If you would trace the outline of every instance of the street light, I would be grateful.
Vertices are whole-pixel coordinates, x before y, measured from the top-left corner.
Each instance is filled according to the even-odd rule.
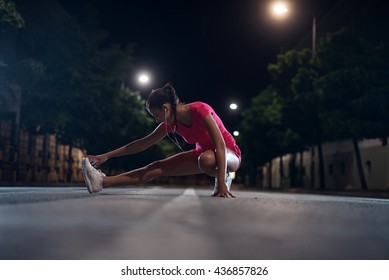
[[[235,103],[231,103],[229,106],[230,109],[233,110],[237,110],[238,109],[238,105]]]
[[[144,85],[148,84],[150,79],[148,74],[144,73],[141,73],[138,77],[138,81],[143,85]]]
[[[287,5],[283,2],[274,2],[271,7],[271,9],[274,15],[278,17],[282,17],[286,15],[287,14],[289,10]]]

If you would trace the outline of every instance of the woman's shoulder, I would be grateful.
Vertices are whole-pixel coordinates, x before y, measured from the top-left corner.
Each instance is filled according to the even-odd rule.
[[[198,101],[196,102],[195,102],[188,104],[192,113],[193,116],[198,116],[202,118],[204,118],[208,116],[210,114],[214,115],[214,111],[211,106],[206,103]]]
[[[204,102],[198,101],[194,102],[188,104],[191,109],[200,110],[212,110],[211,106],[208,104]]]

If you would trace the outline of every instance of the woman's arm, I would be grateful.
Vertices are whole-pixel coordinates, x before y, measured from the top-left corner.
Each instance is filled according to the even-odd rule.
[[[216,152],[215,150],[216,155],[217,167],[218,167],[217,172],[218,189],[215,196],[228,196],[235,197],[228,189],[225,180],[226,180],[227,164],[227,150],[226,145],[219,128],[216,122],[210,113],[208,115],[205,119],[205,126],[215,147],[216,147]]]
[[[133,154],[141,152],[163,139],[166,134],[166,132],[161,123],[155,130],[146,136],[140,139],[134,141],[117,149],[100,155],[94,156],[87,155],[92,165],[96,168],[110,158]]]

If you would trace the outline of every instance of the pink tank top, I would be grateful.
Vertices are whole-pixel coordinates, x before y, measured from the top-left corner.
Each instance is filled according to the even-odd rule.
[[[203,152],[209,150],[215,150],[215,146],[214,146],[210,137],[204,125],[204,121],[207,116],[211,114],[215,121],[224,139],[227,148],[234,152],[239,159],[241,159],[241,151],[237,145],[235,140],[232,135],[228,132],[219,116],[215,113],[211,106],[205,103],[201,102],[195,102],[187,104],[190,108],[191,115],[192,125],[191,127],[187,127],[177,121],[176,133],[182,137],[187,143],[196,145],[195,150],[197,152]],[[169,126],[164,123],[162,123],[168,133],[172,132],[173,126]]]

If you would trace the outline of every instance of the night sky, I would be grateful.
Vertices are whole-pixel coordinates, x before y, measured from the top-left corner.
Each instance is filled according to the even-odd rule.
[[[238,103],[241,109],[247,107],[251,98],[256,95],[269,84],[270,78],[266,68],[269,63],[275,62],[277,52],[295,47],[311,32],[311,20],[314,13],[319,19],[330,10],[337,1],[331,0],[301,0],[289,1],[291,4],[289,17],[282,21],[271,18],[268,8],[269,0],[198,0],[194,1],[184,0],[112,0],[108,1],[92,0],[61,0],[62,5],[69,13],[81,16],[85,3],[92,3],[98,10],[101,27],[110,33],[109,41],[124,44],[131,43],[135,44],[135,61],[132,73],[129,73],[128,85],[132,88],[141,91],[146,97],[150,89],[160,87],[170,81],[176,89],[178,95],[183,102],[203,101],[208,103],[228,122],[235,118],[227,107],[232,102]],[[148,88],[143,88],[136,83],[136,74],[141,71],[149,72],[152,80]]]

